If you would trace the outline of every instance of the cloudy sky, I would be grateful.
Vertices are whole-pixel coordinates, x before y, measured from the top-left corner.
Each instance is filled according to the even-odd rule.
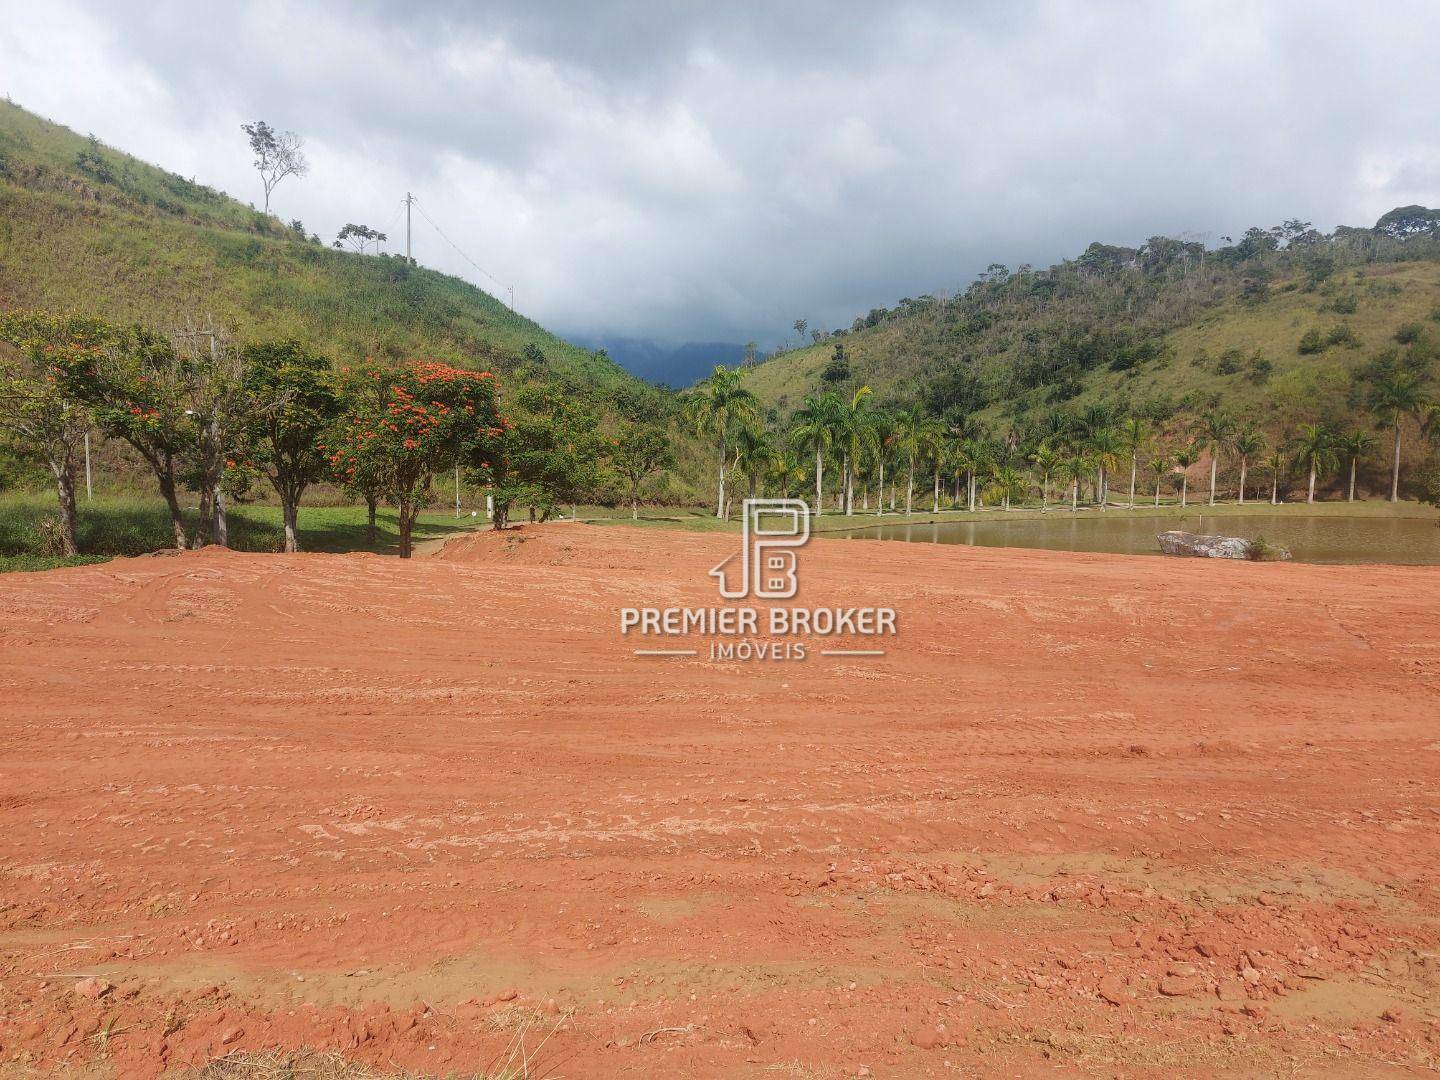
[[[400,200],[406,189],[477,264],[515,289],[516,307],[561,333],[776,343],[798,316],[831,327],[902,296],[962,288],[991,261],[1043,265],[1077,253],[1092,239],[1135,244],[1156,232],[1210,239],[1298,215],[1323,229],[1370,222],[1397,203],[1440,204],[1439,3],[1153,2],[856,3],[416,2],[401,3],[0,0],[0,90],[31,110],[248,200],[261,199],[239,124],[257,118],[305,135],[312,173],[278,188],[272,208],[329,237],[347,220],[368,223],[398,239]],[[417,257],[500,291],[417,218]]]

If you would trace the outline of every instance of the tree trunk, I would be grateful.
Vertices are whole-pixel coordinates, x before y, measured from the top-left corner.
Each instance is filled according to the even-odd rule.
[[[376,543],[377,533],[377,498],[373,495],[365,495],[367,510],[367,522],[366,543],[372,545]],[[504,526],[497,523],[497,529]]]
[[[877,505],[876,509],[877,515],[882,514],[884,510],[885,476],[885,465],[883,455],[879,463],[879,471],[877,495]]]
[[[1217,470],[1218,466],[1218,454],[1212,454],[1210,476],[1210,484],[1209,505],[1215,505],[1216,499]]]
[[[1272,476],[1272,488],[1271,505],[1278,505],[1278,473],[1274,473]]]
[[[937,468],[934,474],[934,483],[933,496],[932,513],[938,513],[939,509],[940,489],[940,474]]]
[[[214,543],[221,547],[228,548],[228,519],[224,502],[224,491],[217,487],[214,498]]]
[[[1188,474],[1182,474],[1182,490],[1181,507],[1184,508],[1187,506],[1188,487]]]
[[[1138,456],[1132,454],[1132,468],[1130,481],[1129,500],[1129,508],[1133,509],[1135,505],[1136,486],[1138,471]]]
[[[631,500],[632,516],[632,521],[638,520],[638,493],[632,492]]]
[[[718,479],[717,518],[726,519],[726,457],[724,440],[722,439],[720,446],[718,464]]]
[[[398,515],[399,541],[399,558],[408,559],[412,554],[412,530],[416,512],[414,507],[402,500],[397,508]]]
[[[906,514],[909,515],[913,513],[914,475],[914,459],[912,455],[909,463],[906,508]]]
[[[1157,475],[1154,497],[1154,506],[1159,508],[1161,497],[1161,478]]]
[[[65,461],[50,463],[56,479],[60,518],[60,527],[61,555],[72,556],[78,553],[77,540],[75,480],[74,466],[67,451]]]
[[[1358,457],[1352,457],[1349,480],[1348,494],[1347,501],[1352,503],[1355,499],[1356,478]]]
[[[298,496],[292,496],[282,495],[282,512],[284,532],[283,552],[288,553],[294,553],[299,551],[298,536]]]
[[[815,452],[815,507],[814,512],[817,517],[823,513],[823,451],[817,448]]]
[[[1392,475],[1392,486],[1389,500],[1393,503],[1398,502],[1398,487],[1401,457],[1401,427],[1400,416],[1397,411],[1394,424],[1394,445]]]
[[[1313,459],[1309,471],[1309,481],[1308,488],[1307,503],[1314,503],[1316,479],[1316,466]]]
[[[843,459],[842,476],[841,511],[844,516],[849,516],[853,508],[853,475],[850,455],[846,453]]]
[[[159,485],[171,519],[173,536],[176,548],[183,549],[188,546],[182,513],[176,494],[176,485],[172,469],[162,470],[159,477]]]
[[[1079,482],[1078,478],[1072,482],[1072,513],[1078,512]]]
[[[198,506],[198,519],[196,531],[192,539],[192,547],[197,550],[204,547],[210,540],[214,517],[214,509],[213,505],[214,489],[205,484],[199,493]]]
[[[967,470],[968,504],[968,510],[973,513],[976,508],[976,489],[975,474],[973,469]]]
[[[497,498],[493,500],[492,513],[492,530],[501,531],[507,527],[510,506],[509,502]]]
[[[1248,462],[1246,457],[1242,455],[1240,465],[1239,490],[1239,504],[1244,506],[1245,498],[1245,490]]]

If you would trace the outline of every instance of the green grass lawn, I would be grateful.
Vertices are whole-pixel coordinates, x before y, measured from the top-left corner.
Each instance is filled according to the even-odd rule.
[[[55,499],[47,493],[12,493],[0,497],[0,572],[43,569],[101,561],[109,557],[137,555],[172,545],[169,517],[159,498],[98,498],[89,502],[81,498],[78,513],[78,540],[82,555],[68,559],[47,554],[42,543],[40,523],[56,514]],[[382,507],[378,515],[376,542],[366,542],[366,512],[363,506],[301,507],[299,521],[301,546],[303,550],[329,552],[368,551],[384,554],[398,553],[398,534],[395,512]],[[234,506],[229,513],[231,546],[240,551],[279,552],[283,537],[280,507],[267,505]],[[455,519],[453,509],[423,512],[415,525],[414,540],[418,545],[476,527],[474,518]],[[186,522],[193,529],[193,512]]]

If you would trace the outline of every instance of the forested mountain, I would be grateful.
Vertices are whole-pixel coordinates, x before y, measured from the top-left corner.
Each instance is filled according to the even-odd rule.
[[[648,339],[606,336],[577,339],[577,344],[596,350],[602,349],[626,370],[650,382],[678,388],[685,387],[708,375],[716,364],[734,365],[742,361],[747,349],[743,344],[723,342],[687,342],[677,346],[662,345]]]
[[[824,334],[811,346],[780,355],[753,369],[747,384],[781,415],[796,409],[810,393],[870,385],[881,403],[923,402],[934,414],[961,414],[996,428],[1024,428],[1057,409],[1073,412],[1101,403],[1148,415],[1156,422],[1218,408],[1277,428],[1307,421],[1350,422],[1361,408],[1366,374],[1395,364],[1436,375],[1440,338],[1440,211],[1413,206],[1389,212],[1372,228],[1340,228],[1327,237],[1300,220],[1250,231],[1216,251],[1188,241],[1156,236],[1137,249],[1094,243],[1079,257],[1045,269],[995,265],[956,295],[911,297],[858,318],[850,329]]]

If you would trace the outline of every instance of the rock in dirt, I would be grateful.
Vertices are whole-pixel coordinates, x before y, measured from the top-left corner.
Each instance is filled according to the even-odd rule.
[[[1291,558],[1290,552],[1285,548],[1250,541],[1243,538],[1191,533],[1184,531],[1174,530],[1158,534],[1157,539],[1162,552],[1168,555],[1246,560],[1285,561]]]
[[[1112,975],[1102,978],[1097,987],[1097,992],[1102,999],[1113,1005],[1120,1005],[1129,1002],[1134,995],[1120,978]]]
[[[103,979],[91,977],[76,981],[72,989],[75,994],[81,997],[93,1000],[97,1000],[106,996],[114,990],[114,985]]]
[[[934,1025],[925,1025],[913,1032],[910,1037],[911,1043],[919,1049],[931,1049],[948,1045],[949,1041],[947,1034],[942,1028]]]
[[[1204,980],[1196,976],[1166,975],[1159,983],[1159,991],[1162,995],[1175,997],[1193,995],[1199,993],[1204,987]]]

